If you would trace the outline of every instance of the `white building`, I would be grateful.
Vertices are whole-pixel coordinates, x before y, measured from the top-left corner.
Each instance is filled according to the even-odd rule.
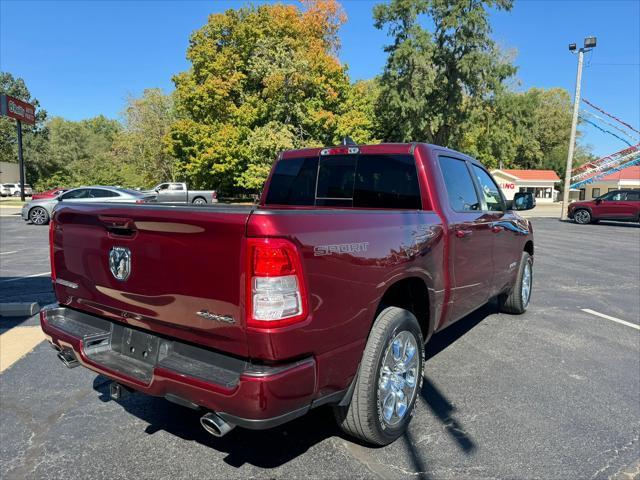
[[[19,163],[0,162],[0,183],[19,183]]]
[[[590,184],[585,185],[579,189],[571,191],[571,200],[590,200],[598,197],[612,190],[627,189],[640,189],[640,165],[624,168],[623,170],[607,175],[600,179]]]
[[[512,200],[516,192],[530,192],[534,194],[537,203],[550,203],[558,200],[558,191],[556,188],[556,184],[560,183],[560,179],[554,170],[528,170],[506,169],[496,169],[491,172],[495,179],[498,183],[507,199]]]

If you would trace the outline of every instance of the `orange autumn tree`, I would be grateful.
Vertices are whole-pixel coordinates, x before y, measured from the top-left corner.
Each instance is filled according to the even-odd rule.
[[[347,18],[339,3],[334,0],[305,0],[298,6],[281,4],[245,7],[210,15],[207,24],[192,34],[187,53],[192,68],[175,76],[177,110],[180,119],[172,127],[166,139],[169,152],[178,159],[178,171],[195,187],[210,187],[230,191],[239,188],[255,190],[260,188],[278,151],[286,149],[338,143],[342,135],[350,133],[358,143],[372,140],[372,108],[375,89],[351,85],[346,70],[337,57],[339,45],[338,30]],[[362,92],[370,95],[363,99]]]

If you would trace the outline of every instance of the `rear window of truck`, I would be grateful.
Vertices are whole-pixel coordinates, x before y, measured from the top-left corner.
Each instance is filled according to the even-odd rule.
[[[267,205],[320,206],[393,209],[421,209],[420,193],[414,157],[410,155],[345,155],[343,156],[327,156],[308,158],[294,158],[279,161],[272,176],[266,199]]]

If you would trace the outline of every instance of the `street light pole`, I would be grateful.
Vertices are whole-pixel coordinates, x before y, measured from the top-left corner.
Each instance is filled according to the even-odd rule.
[[[586,37],[584,43],[584,47],[579,49],[578,54],[578,65],[577,70],[571,131],[565,173],[562,206],[560,220],[567,220],[567,207],[569,203],[570,183],[571,174],[573,167],[573,159],[575,147],[575,142],[580,100],[582,75],[584,52],[590,50],[596,46],[596,37]],[[576,44],[569,44],[569,51],[574,52],[576,48]]]
[[[565,174],[561,215],[562,220],[567,220],[567,208],[569,200],[570,180],[572,170],[573,158],[575,146],[575,140],[577,125],[580,98],[582,73],[584,53],[582,47],[578,53],[578,62],[574,100],[573,112],[571,130]]]

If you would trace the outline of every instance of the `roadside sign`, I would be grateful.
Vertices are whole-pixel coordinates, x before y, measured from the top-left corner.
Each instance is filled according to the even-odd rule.
[[[8,95],[2,94],[0,96],[0,115],[9,117],[28,124],[35,124],[35,106]]]

